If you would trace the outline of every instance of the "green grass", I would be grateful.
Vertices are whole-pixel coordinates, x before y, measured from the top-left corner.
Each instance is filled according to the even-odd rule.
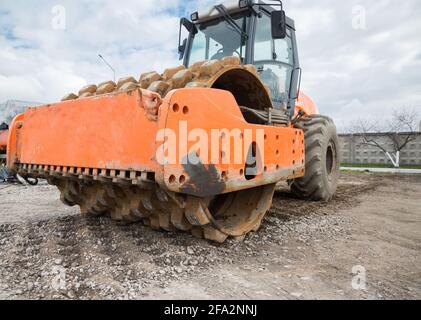
[[[390,164],[358,164],[342,163],[341,165],[342,167],[357,168],[394,168],[394,166]],[[399,168],[404,169],[421,169],[421,165],[403,165]]]

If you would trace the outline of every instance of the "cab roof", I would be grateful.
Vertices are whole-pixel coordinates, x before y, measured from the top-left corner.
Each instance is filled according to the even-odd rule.
[[[244,1],[236,0],[227,0],[221,3],[231,15],[239,13],[243,11],[249,10],[254,7],[258,7],[262,4],[265,4],[265,6],[261,6],[261,8],[269,13],[273,11],[277,10],[272,4],[265,1],[257,0],[242,0]],[[197,15],[197,19],[192,19],[195,24],[199,24],[202,23],[219,18],[222,16],[220,12],[214,7],[200,10],[191,15]],[[288,26],[294,30],[295,30],[295,24],[293,19],[286,17],[286,21]],[[244,4],[245,3],[248,5],[244,6]]]

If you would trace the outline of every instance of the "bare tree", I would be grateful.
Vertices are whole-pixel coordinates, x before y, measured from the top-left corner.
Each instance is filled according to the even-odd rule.
[[[364,145],[375,147],[379,149],[383,152],[396,168],[400,168],[400,152],[411,142],[416,140],[417,122],[417,113],[413,110],[411,111],[403,109],[395,111],[390,119],[383,124],[378,121],[376,122],[365,119],[361,119],[354,123],[350,129],[354,133],[361,134]]]

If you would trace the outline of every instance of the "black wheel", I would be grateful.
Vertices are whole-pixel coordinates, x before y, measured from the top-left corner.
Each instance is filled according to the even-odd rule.
[[[298,197],[314,201],[330,201],[336,193],[339,178],[340,164],[339,142],[336,127],[332,119],[324,116],[314,115],[305,118],[296,125],[305,131],[306,159],[306,172],[304,177],[291,182],[291,190]]]

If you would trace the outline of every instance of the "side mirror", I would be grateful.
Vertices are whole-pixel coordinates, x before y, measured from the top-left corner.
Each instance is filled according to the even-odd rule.
[[[282,39],[286,38],[287,34],[286,19],[286,15],[284,10],[280,10],[282,11],[273,11],[271,15],[271,20],[272,38],[275,39]]]
[[[187,39],[184,39],[182,44],[180,45],[179,46],[178,50],[179,56],[179,60],[182,60],[184,56],[187,44]]]

